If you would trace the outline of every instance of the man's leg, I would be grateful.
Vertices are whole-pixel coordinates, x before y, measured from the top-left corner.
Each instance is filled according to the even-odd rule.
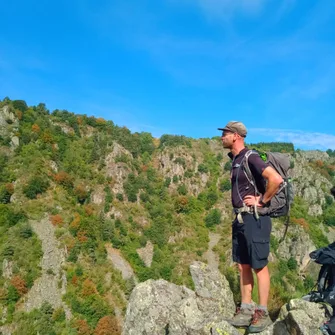
[[[249,326],[253,316],[254,312],[254,306],[251,302],[251,295],[254,283],[253,278],[252,270],[249,264],[238,264],[238,268],[240,275],[240,283],[241,301],[241,305],[237,309],[233,319],[231,320],[231,324],[238,327],[244,327]]]
[[[240,224],[236,219],[233,225],[233,237],[232,241],[233,247],[233,261],[237,263],[240,276],[241,305],[237,307],[236,312],[232,320],[231,319],[231,324],[238,327],[245,327],[250,325],[254,312],[254,306],[251,302],[251,294],[254,283],[253,280],[252,270],[250,264],[249,249],[247,241],[245,235],[245,224]]]
[[[261,269],[255,269],[255,270],[257,277],[258,285],[259,305],[267,307],[268,300],[270,288],[270,276],[268,268],[268,266],[266,266]]]
[[[238,268],[240,273],[240,284],[241,298],[241,302],[247,304],[251,304],[252,298],[251,300],[252,291],[254,284],[252,270],[250,265],[248,264],[238,264]]]

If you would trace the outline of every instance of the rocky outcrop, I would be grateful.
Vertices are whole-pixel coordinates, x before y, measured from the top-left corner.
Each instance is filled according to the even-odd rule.
[[[146,267],[150,267],[152,262],[154,250],[154,246],[153,245],[149,240],[146,244],[146,246],[142,248],[140,248],[136,250],[139,256],[144,263]]]
[[[134,277],[134,272],[132,268],[128,262],[124,259],[119,250],[111,247],[111,245],[107,244],[106,247],[107,254],[107,258],[111,261],[114,267],[121,272],[123,279],[126,280],[130,279]]]
[[[309,255],[311,251],[315,250],[316,248],[309,236],[302,227],[295,225],[290,224],[288,230],[288,232],[285,238],[279,245],[276,251],[279,257],[286,260],[293,258],[296,260],[300,270],[304,270],[310,261]],[[282,223],[278,223],[273,231],[274,236],[279,240],[283,237],[285,227]]]
[[[72,313],[66,304],[62,300],[62,295],[66,293],[66,276],[62,268],[62,266],[65,261],[65,251],[59,248],[58,243],[54,235],[54,228],[47,218],[40,221],[31,221],[30,223],[36,233],[42,242],[43,257],[41,262],[42,276],[35,281],[33,286],[24,298],[23,305],[23,310],[27,312],[31,311],[35,308],[40,308],[44,302],[48,302],[55,308],[63,307],[68,320],[72,317]],[[61,283],[61,287],[59,287],[59,282]]]
[[[94,190],[91,194],[91,202],[98,205],[103,204],[105,200],[105,196],[104,187],[101,185],[97,185]]]
[[[217,271],[211,271],[207,265],[199,262],[194,262],[190,268],[195,287],[195,292],[183,286],[178,286],[163,280],[149,280],[136,286],[131,295],[127,310],[124,326],[123,335],[139,335],[144,334],[148,335],[171,334],[179,335],[190,334],[210,334],[211,323],[222,320],[222,318],[231,318],[235,308],[232,293],[229,288],[227,280]],[[233,328],[227,325],[232,331]]]
[[[10,141],[10,145],[12,148],[16,148],[19,144],[19,138],[15,135],[18,130],[19,125],[19,121],[15,114],[11,109],[10,106],[5,106],[1,108],[0,109],[0,136],[4,138],[9,136]]]
[[[194,157],[194,153],[191,152],[182,147],[176,148],[167,148],[160,153],[158,157],[158,169],[166,178],[170,178],[172,181],[174,177],[179,177],[177,182],[171,182],[169,187],[170,191],[175,191],[181,183],[185,184],[189,194],[196,196],[205,188],[210,177],[210,173],[198,173],[199,160],[201,162],[201,158],[198,153],[198,161],[196,161]],[[186,177],[186,173],[188,173],[190,177]]]
[[[185,335],[189,334],[196,335],[220,335],[224,334],[235,335],[241,334],[238,330],[231,326],[228,321],[232,316],[235,309],[232,292],[226,279],[218,270],[211,270],[205,263],[195,262],[189,267],[194,282],[195,290],[191,290],[183,286],[178,286],[163,280],[149,280],[136,286],[131,295],[126,314],[122,335]],[[299,299],[294,299],[281,308],[279,318],[270,326],[259,335],[288,335],[295,334],[304,335],[321,334],[320,327],[332,312],[330,308],[323,305],[309,302]]]
[[[123,184],[131,170],[128,165],[125,161],[131,161],[133,158],[130,152],[114,141],[112,152],[107,155],[105,159],[106,171],[106,177],[111,178],[113,183],[112,190],[114,194],[123,193]]]
[[[296,153],[294,160],[294,167],[291,172],[295,194],[303,198],[309,205],[308,214],[314,216],[322,214],[322,205],[326,202],[324,189],[328,190],[332,187],[332,183],[326,178],[310,166],[309,163],[315,161],[330,161],[329,155],[325,152],[317,151],[301,151]]]
[[[2,266],[2,276],[6,279],[10,279],[12,277],[13,273],[13,261],[6,259],[4,259]]]

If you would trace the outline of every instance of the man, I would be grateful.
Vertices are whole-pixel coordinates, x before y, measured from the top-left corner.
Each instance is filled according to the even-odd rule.
[[[267,305],[270,287],[270,277],[267,265],[270,246],[270,236],[272,225],[270,217],[266,215],[261,215],[261,208],[269,205],[271,199],[277,192],[283,181],[282,177],[270,166],[263,161],[258,154],[249,155],[248,164],[256,183],[256,187],[260,194],[256,194],[254,186],[250,182],[243,168],[244,158],[249,149],[245,145],[244,140],[247,134],[247,129],[243,123],[236,121],[231,121],[223,128],[218,128],[222,133],[222,141],[223,147],[230,150],[229,156],[232,160],[231,176],[232,192],[232,203],[236,217],[233,223],[232,232],[233,230],[232,247],[233,261],[237,263],[240,275],[241,306],[237,308],[231,324],[238,327],[249,327],[247,332],[252,333],[261,332],[272,323],[267,309]],[[254,283],[252,269],[256,274],[258,286],[259,305],[255,307],[251,298]]]

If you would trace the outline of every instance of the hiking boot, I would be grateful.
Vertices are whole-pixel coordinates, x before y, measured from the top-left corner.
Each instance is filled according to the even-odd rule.
[[[250,324],[252,320],[254,312],[254,309],[252,308],[245,308],[237,307],[236,311],[233,318],[230,320],[229,321],[230,324],[236,327],[248,327]]]
[[[251,324],[248,328],[248,333],[257,333],[261,332],[266,329],[266,328],[272,324],[272,321],[269,316],[269,313],[266,311],[258,309],[256,309],[252,319]]]

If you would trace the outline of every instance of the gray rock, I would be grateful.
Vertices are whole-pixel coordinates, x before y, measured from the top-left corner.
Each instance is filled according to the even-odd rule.
[[[222,321],[218,323],[213,325],[211,328],[211,334],[214,335],[239,335],[241,334],[237,329],[232,326],[226,321]],[[207,334],[209,334],[208,332]]]
[[[153,244],[149,241],[148,241],[145,247],[141,248],[140,248],[136,250],[139,256],[142,260],[144,263],[146,267],[151,267],[152,262],[153,258],[154,248]]]
[[[228,282],[219,272],[209,268],[206,264],[199,262],[194,262],[190,268],[195,287],[195,291],[168,282],[164,280],[149,280],[136,286],[131,295],[127,310],[123,331],[123,335],[226,335],[237,335],[241,333],[247,333],[243,329],[237,330],[227,322],[235,308]],[[321,334],[319,327],[325,322],[327,313],[332,313],[331,309],[321,304],[312,303],[299,299],[293,299],[281,309],[279,318],[259,335],[310,335]]]
[[[194,262],[190,268],[191,273],[195,286],[195,292],[185,287],[176,285],[163,280],[149,280],[136,286],[131,295],[127,310],[123,334],[136,335],[144,334],[149,335],[165,335],[166,333],[178,335],[188,334],[201,335],[210,334],[210,329],[214,323],[232,317],[235,307],[232,293],[229,288],[227,280],[222,276],[218,270],[211,270],[206,264],[199,262]]]
[[[232,293],[230,289],[229,284],[225,277],[217,270],[211,270],[209,266],[201,262],[194,262],[190,267],[191,275],[195,286],[195,290],[197,297],[199,309],[203,312],[206,318],[220,319],[220,317],[231,318],[235,310],[235,305]]]

